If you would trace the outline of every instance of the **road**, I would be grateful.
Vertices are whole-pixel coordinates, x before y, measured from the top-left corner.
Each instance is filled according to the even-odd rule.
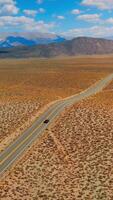
[[[113,78],[113,73],[105,78],[99,81],[90,87],[86,90],[80,93],[70,97],[63,100],[58,101],[51,106],[38,118],[36,120],[32,125],[30,128],[29,128],[22,134],[13,142],[0,154],[0,175],[3,175],[15,162],[18,158],[24,154],[25,150],[30,147],[33,143],[35,141],[38,139],[39,135],[41,135],[48,126],[52,123],[56,116],[58,116],[64,109],[64,108],[80,101],[83,99],[95,94],[99,92],[104,88],[111,82]],[[44,120],[49,119],[49,123],[45,124],[44,121]]]

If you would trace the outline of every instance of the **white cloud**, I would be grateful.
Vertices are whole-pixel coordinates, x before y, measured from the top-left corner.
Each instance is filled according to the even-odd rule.
[[[62,35],[68,38],[80,37],[81,36],[97,37],[112,37],[113,35],[113,27],[105,26],[91,26],[93,27],[85,28],[79,28],[71,29],[66,32],[62,33]]]
[[[105,22],[109,24],[113,24],[113,18],[110,18],[105,21]]]
[[[14,0],[0,0],[0,5],[5,4],[14,4]]]
[[[38,11],[38,13],[45,13],[46,12],[44,8],[39,8]]]
[[[85,14],[83,15],[79,15],[77,18],[77,19],[82,20],[88,22],[92,22],[96,23],[98,20],[98,22],[101,21],[100,15],[98,14]]]
[[[37,0],[38,5],[39,4],[42,4],[43,2],[43,0]]]
[[[52,32],[53,33],[48,32],[44,32],[32,31],[28,31],[22,32],[24,31],[20,32],[14,32],[8,31],[10,32],[6,31],[8,32],[0,32],[0,40],[3,40],[10,35],[18,37],[24,37],[28,39],[34,39],[43,38],[41,39],[46,38],[54,39],[58,36],[56,34]]]
[[[35,19],[33,18],[28,17],[24,16],[1,16],[0,19],[0,28],[2,28],[2,30],[6,30],[10,28],[10,29],[12,28],[13,30],[15,26],[15,30],[17,29],[23,31],[35,31],[44,32],[48,32],[49,30],[50,29],[54,27],[54,23],[46,23],[43,21],[35,21]]]
[[[59,15],[55,17],[58,19],[63,20],[66,18],[64,16],[60,15]]]
[[[76,15],[81,13],[82,12],[78,9],[74,9],[71,11],[71,15],[72,14]]]
[[[19,9],[16,5],[16,2],[13,0],[0,0],[0,15],[5,15],[3,16],[8,15],[16,15],[18,13]]]
[[[37,9],[39,10],[24,10],[23,13],[28,16],[35,17],[37,13],[38,14],[42,14],[46,12],[45,9],[41,8]]]
[[[14,15],[18,13],[19,9],[14,5],[8,4],[9,5],[5,5],[1,7],[0,11],[0,15]]]
[[[105,10],[109,10],[113,9],[113,0],[83,0],[82,3],[83,5],[90,6],[95,6],[100,9]]]
[[[31,25],[30,30],[31,31],[44,32],[50,32],[48,31],[54,27],[54,23],[46,23],[43,21],[37,21],[39,22],[35,22]],[[25,30],[28,31],[29,31],[29,25],[27,26],[26,24]]]
[[[35,10],[25,10],[23,11],[25,15],[34,17],[37,13],[37,11]]]
[[[2,16],[0,17],[0,21],[4,26],[4,27],[9,25],[13,26],[20,25],[32,24],[34,21],[34,19],[23,16],[18,17],[16,16],[17,17],[11,16]]]

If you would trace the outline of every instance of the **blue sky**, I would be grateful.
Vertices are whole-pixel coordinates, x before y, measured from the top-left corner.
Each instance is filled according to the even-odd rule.
[[[6,36],[10,32],[16,32],[20,33],[25,32],[55,33],[69,38],[80,36],[104,37],[113,37],[113,0],[55,0],[0,0],[0,35],[1,39],[6,33]]]

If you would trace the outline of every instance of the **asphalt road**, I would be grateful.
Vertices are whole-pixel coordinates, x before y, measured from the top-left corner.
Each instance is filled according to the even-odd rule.
[[[22,134],[12,143],[0,154],[0,175],[4,174],[14,163],[20,156],[22,156],[25,150],[32,145],[35,140],[38,139],[39,135],[41,135],[48,126],[52,123],[56,116],[58,116],[64,109],[64,108],[80,101],[83,99],[95,94],[99,92],[108,85],[113,78],[113,73],[105,78],[99,81],[86,90],[76,95],[72,96],[68,98],[57,102],[46,110],[39,118],[37,118],[30,128],[29,128]],[[46,124],[43,122],[47,119],[49,119],[49,122]]]

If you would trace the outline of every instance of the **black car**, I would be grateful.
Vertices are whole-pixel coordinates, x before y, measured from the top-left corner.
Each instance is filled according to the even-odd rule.
[[[46,125],[49,121],[49,119],[46,119],[44,122]]]

